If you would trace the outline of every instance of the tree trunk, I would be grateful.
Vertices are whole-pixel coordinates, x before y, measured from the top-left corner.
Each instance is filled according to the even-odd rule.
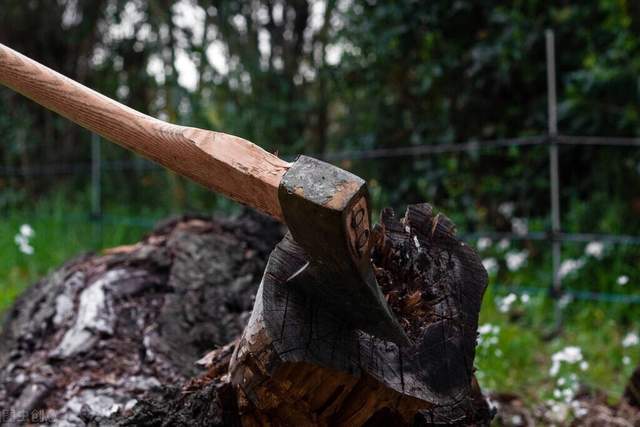
[[[320,306],[283,283],[303,253],[287,235],[272,252],[267,273],[259,285],[269,252],[282,236],[279,226],[259,216],[246,216],[236,220],[211,220],[201,217],[186,217],[167,222],[136,245],[112,249],[101,256],[87,255],[75,259],[29,289],[8,313],[0,337],[0,409],[7,424],[20,424],[27,418],[71,425],[114,423],[124,425],[486,425],[491,416],[472,373],[478,314],[487,276],[476,253],[453,236],[453,226],[445,217],[433,215],[428,205],[411,206],[403,219],[396,218],[390,210],[385,210],[375,234],[373,257],[376,275],[391,307],[414,343],[403,349],[350,328],[328,307]]]

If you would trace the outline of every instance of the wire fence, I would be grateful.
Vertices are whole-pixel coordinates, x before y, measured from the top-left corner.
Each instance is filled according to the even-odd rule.
[[[548,243],[552,250],[552,269],[549,287],[511,286],[495,285],[494,289],[507,292],[522,293],[547,293],[559,300],[562,295],[578,300],[632,304],[640,304],[640,295],[595,292],[563,288],[560,271],[563,244],[598,242],[619,245],[640,245],[640,235],[616,235],[586,232],[580,233],[567,233],[562,230],[561,222],[558,147],[562,145],[581,146],[640,147],[640,138],[629,137],[587,136],[565,135],[558,133],[554,41],[553,31],[546,31],[547,103],[548,128],[546,134],[515,138],[469,141],[454,143],[436,143],[401,147],[343,151],[327,153],[314,156],[329,162],[350,161],[384,161],[401,158],[416,159],[427,156],[451,153],[468,153],[516,147],[543,146],[549,149],[549,192],[551,229],[544,231],[518,233],[512,232],[485,231],[459,234],[463,239],[470,240],[485,238],[515,241],[539,241]],[[89,175],[91,179],[91,201],[90,218],[101,224],[116,224],[148,228],[154,224],[155,219],[111,216],[102,212],[102,177],[104,172],[145,171],[161,171],[165,169],[155,164],[137,159],[109,161],[102,159],[101,142],[95,133],[92,140],[91,161],[76,163],[53,163],[36,167],[0,167],[0,177],[47,177],[55,175]],[[87,221],[86,217],[66,217],[64,221]]]

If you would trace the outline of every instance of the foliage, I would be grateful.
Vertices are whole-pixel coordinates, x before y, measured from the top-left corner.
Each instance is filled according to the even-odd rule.
[[[317,153],[345,149],[367,149],[544,134],[546,127],[546,83],[544,29],[554,28],[556,36],[561,133],[635,136],[640,118],[638,106],[640,59],[639,17],[636,3],[604,0],[588,4],[561,4],[553,6],[537,1],[520,1],[507,5],[497,2],[424,2],[264,0],[252,2],[189,0],[102,0],[98,2],[29,2],[7,0],[0,21],[0,40],[62,72],[140,110],[174,121],[238,134],[280,154]],[[519,215],[544,216],[547,209],[546,150],[514,149],[506,154],[501,151],[385,161],[356,162],[346,166],[374,179],[387,194],[384,201],[395,206],[427,199],[450,212],[461,212],[469,229],[498,221],[498,199],[518,201]],[[0,128],[8,140],[0,151],[0,164],[24,169],[50,163],[88,162],[88,133],[5,90],[0,92]],[[624,211],[624,222],[638,225],[638,151],[616,148],[566,148],[561,151],[562,204],[612,195],[635,209]],[[164,178],[177,206],[184,205],[182,181],[170,175]],[[105,159],[129,159],[130,155],[116,147],[105,147]],[[34,192],[44,188],[29,182],[16,182]],[[113,173],[110,184],[121,187],[122,181]],[[30,28],[39,28],[34,38]]]

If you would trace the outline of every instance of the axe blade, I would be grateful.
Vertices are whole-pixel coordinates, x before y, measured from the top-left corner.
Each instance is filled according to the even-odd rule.
[[[371,231],[368,193],[365,181],[355,175],[329,164],[307,156],[301,156],[291,166],[284,176],[279,187],[279,200],[285,221],[295,241],[306,253],[307,263],[288,280],[291,285],[300,287],[302,291],[324,303],[338,315],[365,333],[402,345],[410,345],[410,340],[392,313],[376,280],[371,263],[369,241]]]

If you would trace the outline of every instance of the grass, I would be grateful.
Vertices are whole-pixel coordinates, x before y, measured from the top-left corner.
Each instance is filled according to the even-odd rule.
[[[137,241],[149,230],[154,220],[147,220],[141,223],[131,220],[135,213],[124,210],[111,210],[102,224],[92,221],[81,203],[77,200],[71,200],[62,193],[58,193],[55,197],[43,200],[28,209],[6,209],[0,219],[0,312],[6,309],[27,286],[41,278],[71,258],[80,254]],[[28,241],[35,251],[30,255],[22,252],[15,240],[22,224],[28,224],[34,231],[34,235]],[[145,212],[145,216],[152,218],[161,218],[161,213]],[[129,224],[117,223],[119,218],[129,218]]]
[[[557,403],[569,406],[575,395],[584,393],[595,396],[605,392],[610,403],[618,402],[633,371],[640,361],[640,348],[639,344],[623,345],[626,337],[638,335],[637,314],[640,304],[572,299],[552,300],[546,291],[550,276],[550,258],[542,246],[547,243],[510,243],[508,247],[496,241],[479,252],[484,260],[495,259],[497,267],[490,272],[490,284],[484,298],[479,323],[480,338],[476,356],[477,376],[484,390],[513,393],[519,396],[530,406],[544,402],[551,408]],[[601,252],[590,252],[585,244],[568,244],[563,247],[563,260],[579,260],[577,267],[563,278],[563,285],[570,290],[608,293],[618,296],[637,296],[638,273],[632,266],[637,264],[638,248],[631,247],[603,246]],[[526,261],[518,267],[509,269],[506,259],[522,252],[527,254]],[[620,285],[617,278],[624,275],[628,277],[628,283]],[[553,371],[554,357],[558,362],[557,371]]]
[[[548,400],[559,400],[553,393],[559,389],[557,380],[575,375],[578,382],[588,394],[605,391],[613,403],[619,399],[632,372],[640,360],[640,347],[636,345],[625,348],[622,344],[628,333],[639,332],[632,326],[625,327],[626,311],[636,309],[616,303],[598,303],[590,301],[573,301],[565,308],[563,325],[558,334],[554,334],[554,302],[544,294],[532,295],[525,305],[520,297],[506,313],[499,310],[500,302],[505,296],[505,292],[497,293],[490,287],[485,296],[479,324],[488,330],[487,325],[496,325],[499,331],[481,338],[476,357],[479,381],[485,390],[506,391],[517,394],[530,404]],[[568,347],[578,347],[581,351],[582,359],[587,365],[577,363],[563,363],[558,374],[550,375],[553,355]],[[628,362],[624,363],[626,355]]]
[[[627,380],[640,360],[640,345],[623,347],[622,342],[628,333],[638,333],[637,314],[640,305],[586,301],[570,301],[561,311],[563,321],[561,329],[555,330],[557,315],[554,302],[544,293],[533,293],[524,287],[516,288],[517,292],[503,300],[510,292],[499,285],[518,285],[543,289],[548,285],[550,258],[544,242],[516,243],[492,242],[479,252],[484,260],[492,258],[496,261],[496,269],[492,270],[480,317],[481,335],[476,358],[479,379],[484,390],[516,393],[530,404],[551,400],[560,401],[565,398],[558,394],[577,383],[587,391],[606,391],[613,402],[620,398]],[[136,242],[148,231],[154,220],[167,216],[169,212],[150,209],[128,209],[107,208],[103,225],[92,222],[82,207],[87,205],[86,200],[73,200],[61,194],[41,201],[31,208],[4,209],[0,223],[0,312],[6,309],[25,288],[69,259],[81,253]],[[575,289],[634,294],[634,284],[640,283],[640,275],[633,267],[638,261],[638,248],[605,246],[600,257],[585,254],[583,244],[564,248],[565,259],[583,259],[582,266],[565,277],[565,285]],[[550,376],[553,356],[568,347],[580,348],[581,359],[573,363],[562,363],[557,374]],[[35,252],[31,256],[21,252],[14,239],[22,224],[29,224],[36,233],[30,240]],[[527,253],[525,261],[516,268],[509,268],[506,261],[512,254]],[[616,278],[623,274],[629,276],[629,284],[623,287],[616,283]],[[151,219],[119,223],[119,218],[142,217]]]

